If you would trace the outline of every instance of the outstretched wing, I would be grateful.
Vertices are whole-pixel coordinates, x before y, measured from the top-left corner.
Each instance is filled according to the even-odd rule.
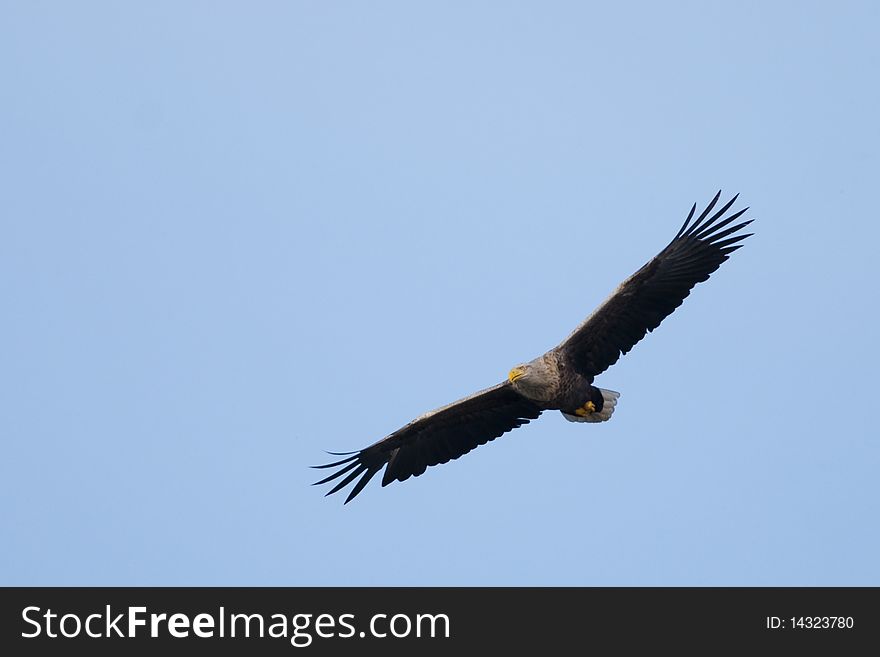
[[[382,486],[423,474],[427,467],[448,462],[495,438],[538,417],[542,411],[539,407],[515,391],[507,381],[421,416],[378,442],[336,462],[314,467],[321,468],[339,468],[336,472],[314,484],[319,485],[347,475],[326,494],[335,493],[360,477],[346,499],[346,504],[357,495],[377,472],[386,466]]]
[[[720,190],[699,217],[692,223],[696,205],[691,210],[683,226],[673,240],[654,258],[620,285],[558,348],[582,375],[593,378],[608,368],[645,336],[646,332],[653,330],[682,303],[696,284],[706,280],[741,244],[736,244],[752,234],[735,234],[752,221],[746,221],[727,227],[748,210],[744,209],[724,217],[739,195],[734,197],[713,215],[709,216],[721,196]]]

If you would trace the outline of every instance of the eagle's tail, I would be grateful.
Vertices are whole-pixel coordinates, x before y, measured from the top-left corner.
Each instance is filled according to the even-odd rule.
[[[572,422],[585,422],[594,423],[607,421],[613,413],[617,403],[620,393],[618,392],[599,388],[603,401],[602,409],[584,416],[570,414],[563,412],[563,416],[568,420]]]

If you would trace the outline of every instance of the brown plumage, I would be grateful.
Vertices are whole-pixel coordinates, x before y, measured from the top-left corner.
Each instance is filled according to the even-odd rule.
[[[600,422],[611,418],[619,394],[592,386],[595,377],[606,370],[681,304],[696,284],[706,280],[750,234],[739,233],[751,220],[732,225],[749,208],[724,216],[736,200],[737,195],[710,216],[720,197],[720,191],[694,221],[695,204],[674,239],[655,257],[624,282],[558,346],[538,358],[514,368],[506,381],[423,415],[379,441],[359,451],[337,455],[347,457],[317,468],[339,468],[316,485],[342,478],[327,494],[337,492],[357,480],[345,501],[353,499],[379,470],[385,467],[382,485],[420,475],[430,466],[448,462],[536,418],[545,410],[560,410],[567,419],[578,422]]]

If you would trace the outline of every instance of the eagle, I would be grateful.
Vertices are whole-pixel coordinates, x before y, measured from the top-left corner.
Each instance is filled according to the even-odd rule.
[[[328,452],[346,458],[312,468],[338,468],[315,485],[322,485],[341,478],[325,495],[330,495],[355,482],[344,503],[350,502],[384,466],[382,486],[423,474],[428,467],[449,462],[510,431],[538,418],[544,411],[558,410],[571,422],[598,423],[612,418],[620,393],[593,386],[593,381],[680,306],[695,285],[708,279],[750,233],[738,232],[754,220],[743,221],[730,226],[750,208],[727,214],[738,198],[738,194],[713,213],[721,195],[720,190],[697,218],[693,220],[697,205],[693,205],[680,230],[662,251],[620,285],[562,343],[534,360],[514,366],[505,381],[420,416],[376,443],[355,452]]]

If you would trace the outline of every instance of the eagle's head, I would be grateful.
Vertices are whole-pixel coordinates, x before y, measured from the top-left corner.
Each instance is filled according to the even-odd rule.
[[[508,376],[508,380],[519,393],[531,399],[542,400],[549,399],[555,393],[558,386],[558,373],[543,356],[526,363],[520,364],[511,369]]]

